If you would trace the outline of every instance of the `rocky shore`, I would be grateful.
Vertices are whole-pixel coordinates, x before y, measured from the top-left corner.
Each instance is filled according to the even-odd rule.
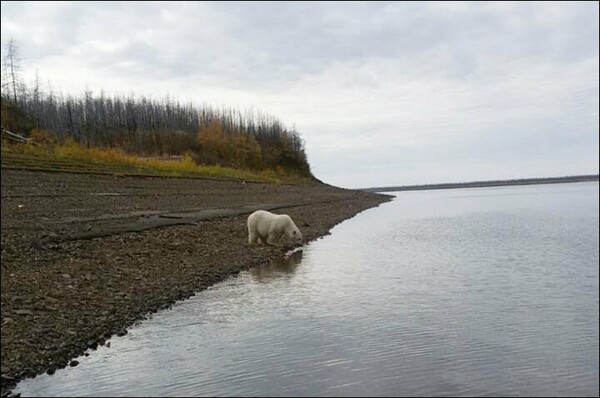
[[[78,365],[72,359],[107,342],[112,336],[125,334],[129,326],[155,312],[246,269],[263,264],[287,252],[291,247],[249,246],[247,242],[246,218],[254,209],[263,208],[290,215],[301,230],[307,242],[327,234],[333,226],[363,210],[390,200],[390,196],[337,188],[326,185],[291,185],[193,179],[36,172],[2,169],[1,289],[1,358],[2,396],[6,396],[19,380],[46,372],[54,373],[57,368]]]

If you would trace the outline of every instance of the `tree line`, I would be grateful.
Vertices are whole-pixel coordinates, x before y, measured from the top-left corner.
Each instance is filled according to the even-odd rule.
[[[308,176],[310,172],[303,141],[295,128],[288,128],[276,118],[258,111],[242,111],[231,108],[197,107],[190,103],[183,104],[168,97],[156,100],[143,97],[107,95],[103,92],[96,94],[89,90],[78,96],[59,94],[51,88],[43,89],[38,77],[29,86],[20,79],[18,51],[14,41],[10,40],[5,47],[2,78],[2,127],[14,132],[37,138],[62,142],[71,139],[85,146],[121,148],[126,151],[142,155],[179,155],[187,153],[199,164],[215,164],[232,167],[254,169],[281,169]]]

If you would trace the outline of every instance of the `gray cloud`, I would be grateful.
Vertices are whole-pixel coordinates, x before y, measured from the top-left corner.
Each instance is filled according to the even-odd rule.
[[[432,182],[443,177],[453,181],[468,180],[479,173],[471,164],[478,161],[491,179],[517,175],[557,175],[574,172],[598,173],[598,2],[505,3],[331,2],[238,2],[64,3],[2,2],[2,40],[12,36],[21,47],[25,72],[30,79],[37,67],[41,75],[66,91],[80,91],[85,87],[158,96],[168,94],[195,101],[263,109],[297,125],[306,140],[314,170],[323,180],[353,186]],[[398,166],[412,172],[396,173]]]

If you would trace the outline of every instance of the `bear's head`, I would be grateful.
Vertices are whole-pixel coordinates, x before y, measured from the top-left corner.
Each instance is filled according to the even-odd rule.
[[[293,222],[288,227],[286,232],[288,233],[286,234],[288,239],[295,242],[300,243],[302,242],[302,235],[300,231]]]

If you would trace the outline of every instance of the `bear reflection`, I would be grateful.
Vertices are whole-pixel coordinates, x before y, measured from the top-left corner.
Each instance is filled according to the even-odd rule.
[[[302,251],[298,250],[287,256],[274,259],[267,264],[257,267],[251,268],[249,271],[253,278],[261,282],[265,282],[271,279],[292,274],[296,271],[296,269],[301,262],[303,255]]]

